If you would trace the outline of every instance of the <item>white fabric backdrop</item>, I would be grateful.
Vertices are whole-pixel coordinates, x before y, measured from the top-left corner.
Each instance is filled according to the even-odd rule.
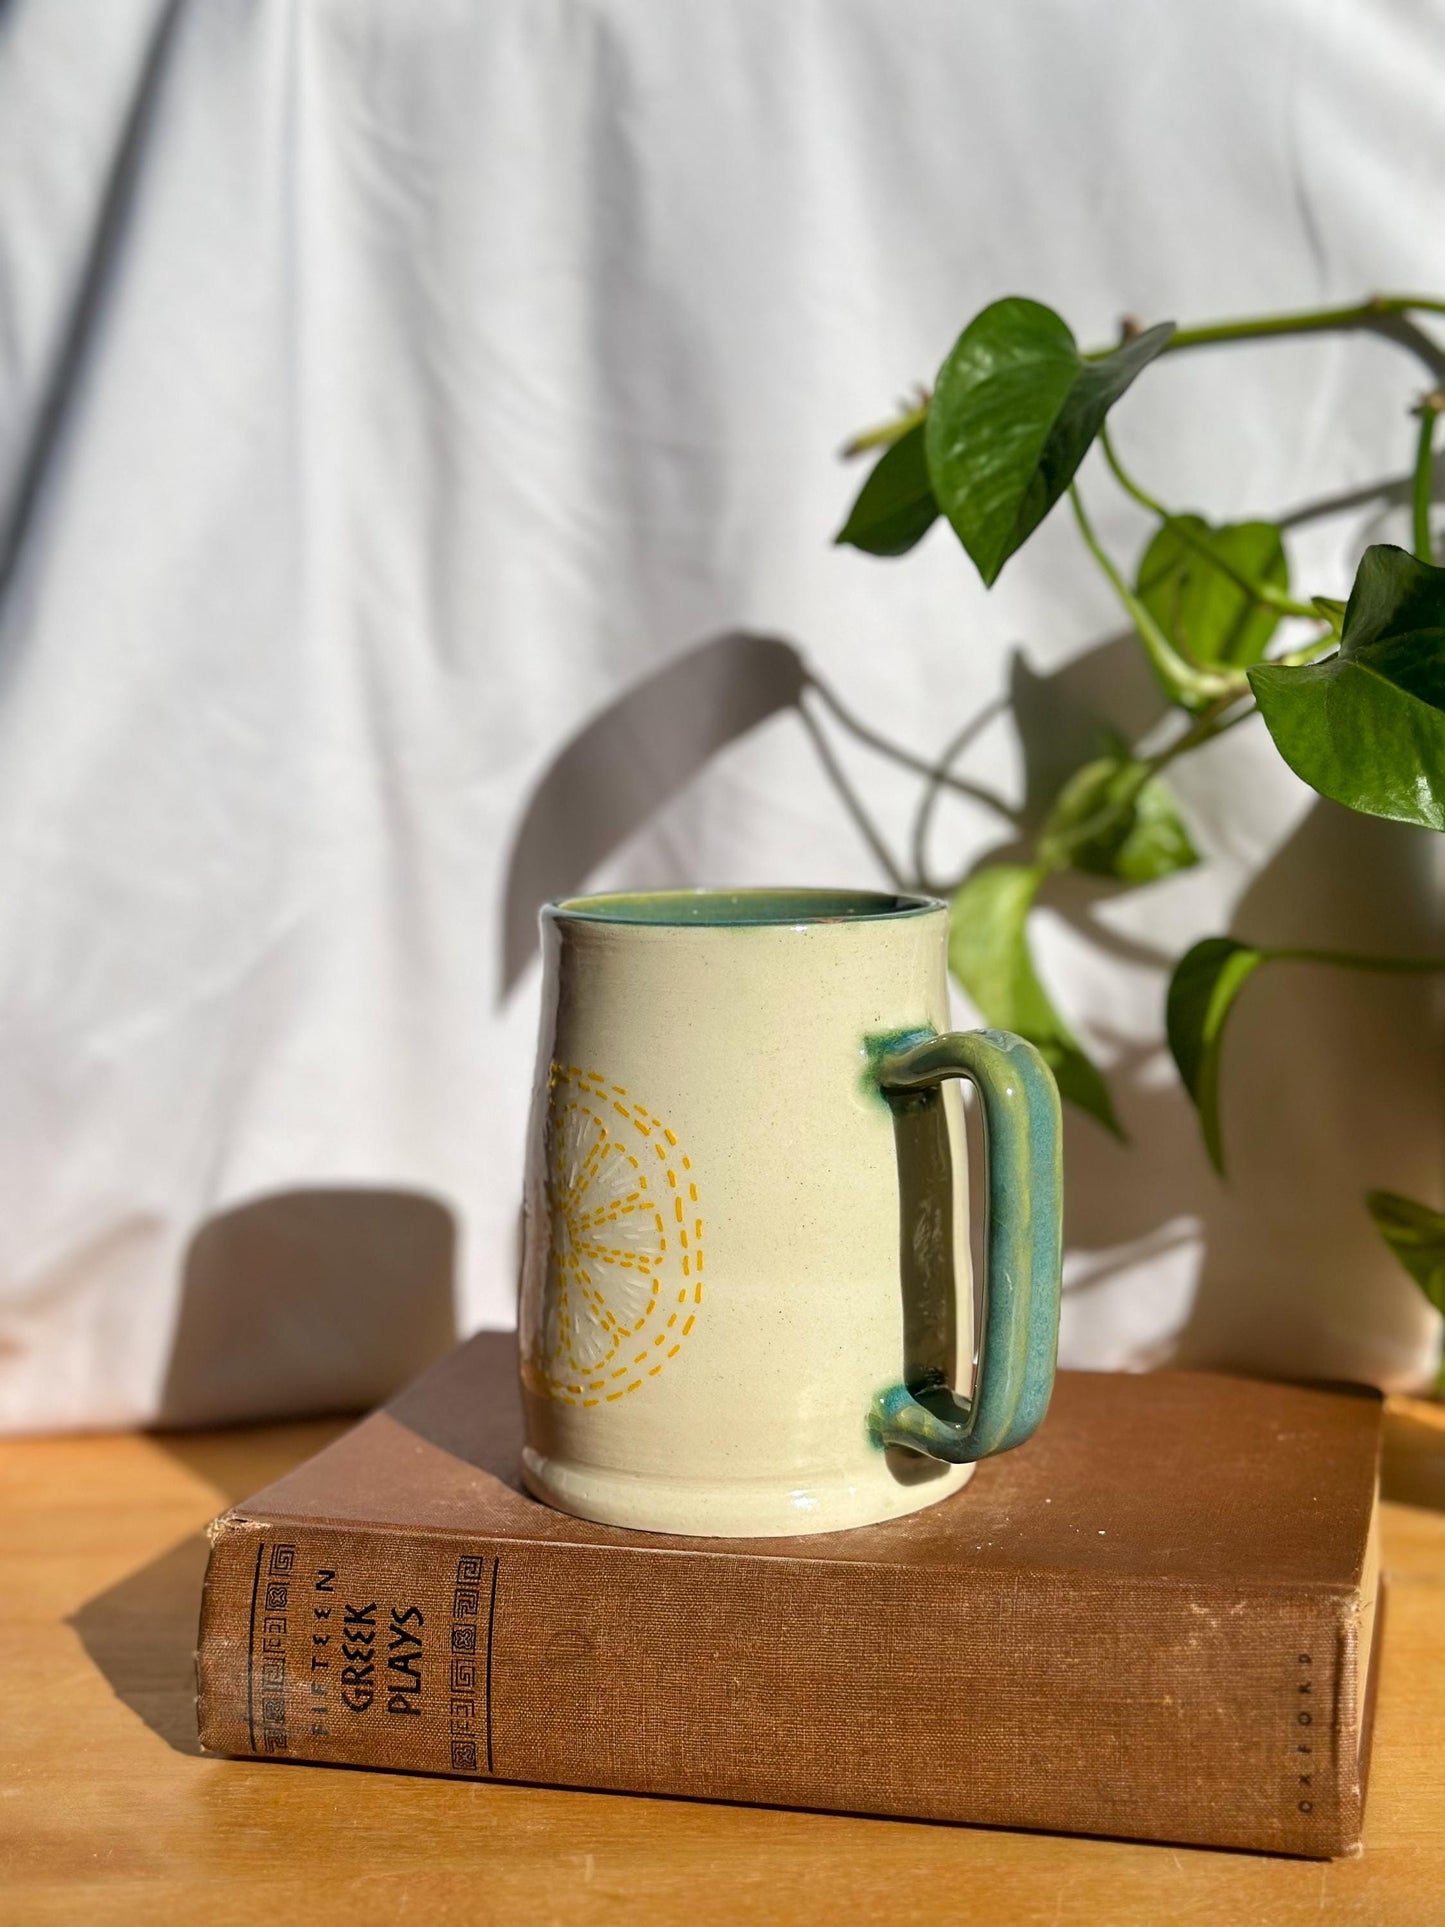
[[[460,1323],[508,1323],[536,978],[497,1008],[500,900],[508,846],[531,788],[565,737],[636,677],[698,639],[738,623],[790,634],[851,706],[926,751],[1002,688],[1011,648],[1050,671],[1117,631],[1117,613],[1060,517],[987,596],[946,534],[894,565],[828,546],[857,480],[833,451],[934,367],[969,314],[1004,291],[1050,300],[1095,342],[1126,312],[1191,320],[1445,282],[1445,149],[1437,137],[1445,32],[1432,10],[1315,0],[993,4],[964,0],[10,0],[0,34],[0,1423],[15,1429],[224,1414],[375,1390],[410,1357],[418,1246],[362,1214],[311,1347],[312,1393],[259,1366],[223,1393],[201,1375],[174,1396],[184,1293],[221,1213],[276,1194],[419,1194],[455,1228]],[[1411,1382],[1430,1362],[1438,1322],[1374,1244],[1357,1195],[1374,1182],[1438,1199],[1443,1127],[1429,988],[1284,975],[1253,992],[1231,1055],[1232,1191],[1213,1180],[1160,1045],[1161,970],[1143,958],[1217,929],[1423,949],[1442,936],[1425,840],[1319,808],[1245,729],[1179,772],[1210,861],[1200,871],[1092,907],[1102,939],[1048,918],[1040,961],[1070,1017],[1115,1074],[1132,1150],[1072,1128],[1067,1360],[1099,1366],[1180,1356]],[[1398,472],[1408,464],[1413,365],[1384,343],[1324,341],[1170,363],[1119,412],[1119,435],[1157,489],[1215,512],[1269,512]],[[721,756],[597,880],[873,882],[878,874],[788,715]],[[1377,507],[1309,525],[1313,586],[1338,590],[1365,535],[1400,531]],[[280,1317],[245,1240],[222,1280],[234,1332]],[[951,803],[939,822],[938,866],[957,869],[996,837],[984,813]],[[885,764],[847,758],[895,838],[917,789]],[[1141,524],[1095,483],[1102,532],[1127,555]],[[994,727],[970,767],[1014,785],[1010,732]]]

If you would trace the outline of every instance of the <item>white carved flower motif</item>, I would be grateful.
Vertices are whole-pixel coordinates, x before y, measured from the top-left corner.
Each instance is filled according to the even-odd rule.
[[[674,1134],[622,1087],[608,1083],[597,1073],[553,1064],[545,1133],[546,1261],[532,1375],[553,1398],[582,1407],[616,1403],[658,1376],[693,1330],[703,1293],[702,1226],[695,1175]]]

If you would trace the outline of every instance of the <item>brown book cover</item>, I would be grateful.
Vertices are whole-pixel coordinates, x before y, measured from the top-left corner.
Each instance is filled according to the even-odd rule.
[[[1377,1582],[1378,1397],[1196,1373],[1061,1374],[1048,1419],[1028,1446],[982,1463],[969,1487],[940,1505],[883,1525],[790,1540],[706,1540],[630,1532],[577,1521],[531,1500],[517,1482],[521,1426],[512,1339],[483,1333],[311,1460],[215,1521],[197,1655],[201,1741],[211,1752],[1332,1856],[1360,1840]]]

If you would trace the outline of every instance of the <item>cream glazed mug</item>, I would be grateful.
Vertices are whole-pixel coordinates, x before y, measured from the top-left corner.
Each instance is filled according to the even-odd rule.
[[[537,1498],[588,1520],[673,1533],[748,1537],[813,1533],[885,1520],[942,1500],[968,1481],[976,1459],[1021,1444],[1040,1424],[1052,1389],[1058,1330],[1061,1252],[1060,1112],[1054,1080],[1036,1049],[1008,1032],[947,1033],[947,906],[931,898],[820,890],[666,891],[574,898],[544,908],[542,1022],[528,1151],[520,1322],[525,1484]],[[966,1237],[959,1078],[976,1086],[984,1125],[987,1192],[983,1328],[970,1399],[954,1395],[974,1352]]]

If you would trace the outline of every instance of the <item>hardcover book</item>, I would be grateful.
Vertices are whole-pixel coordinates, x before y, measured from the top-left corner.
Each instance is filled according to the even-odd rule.
[[[701,1540],[594,1526],[534,1502],[519,1486],[520,1418],[513,1339],[482,1333],[322,1452],[214,1522],[198,1652],[200,1738],[209,1752],[1330,1856],[1360,1840],[1378,1584],[1377,1493],[1382,1404],[1374,1394],[1270,1384],[1205,1373],[1060,1374],[1048,1419],[1027,1446],[981,1463],[967,1488],[936,1506],[886,1524],[797,1539]]]

